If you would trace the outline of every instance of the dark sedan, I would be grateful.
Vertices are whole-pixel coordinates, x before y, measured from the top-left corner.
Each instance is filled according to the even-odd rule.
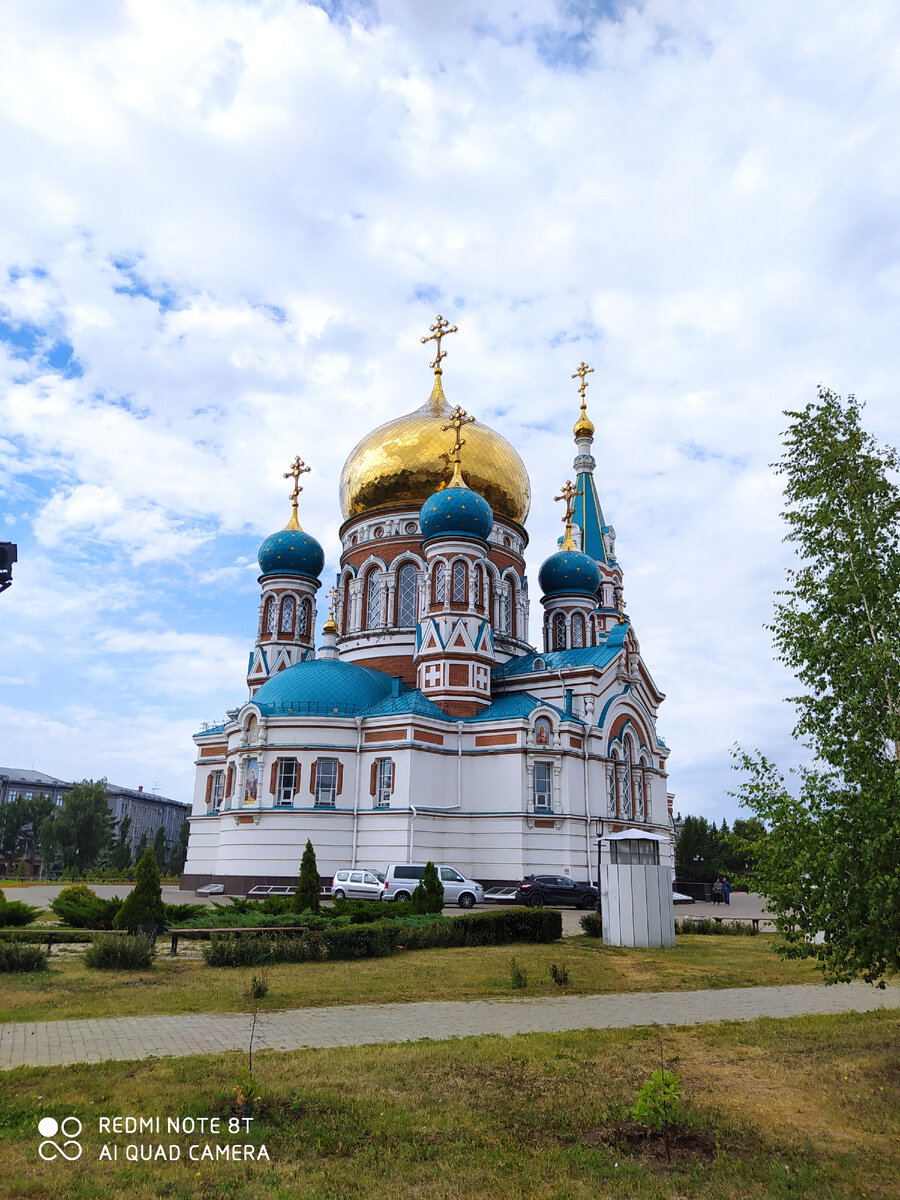
[[[595,909],[598,895],[597,888],[585,882],[577,882],[565,876],[549,875],[528,875],[517,888],[515,899],[532,907],[569,905],[585,909]]]

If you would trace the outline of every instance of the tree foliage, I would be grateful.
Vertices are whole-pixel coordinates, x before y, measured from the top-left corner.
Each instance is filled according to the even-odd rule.
[[[820,388],[817,399],[800,412],[790,412],[783,457],[775,468],[784,481],[788,535],[800,558],[776,604],[772,629],[779,659],[792,669],[804,690],[791,698],[799,714],[794,733],[812,752],[814,764],[799,771],[798,795],[792,795],[777,767],[763,756],[738,753],[738,765],[747,775],[738,795],[769,827],[768,837],[746,845],[754,860],[759,889],[768,899],[789,957],[816,957],[829,983],[859,977],[874,983],[900,967],[900,490],[896,477],[900,464],[896,450],[880,446],[862,429],[860,404]]]
[[[39,836],[42,855],[46,859],[61,857],[65,867],[71,867],[82,872],[94,865],[109,843],[110,831],[108,792],[105,780],[96,781],[86,780],[73,785],[72,789],[65,797],[61,806],[40,825]]]
[[[171,875],[179,876],[183,871],[186,860],[190,828],[189,820],[185,820],[182,825],[178,836],[174,841],[169,860],[168,869]]]
[[[165,912],[161,894],[160,872],[157,861],[152,849],[148,847],[137,865],[135,875],[135,885],[116,914],[112,924],[115,929],[127,929],[130,933],[135,932],[140,924],[156,924],[161,930],[165,924]]]
[[[318,912],[320,905],[320,893],[321,887],[314,848],[308,838],[301,861],[298,882],[298,887],[293,899],[293,905],[294,911],[299,912],[309,911]]]
[[[413,912],[423,914],[442,912],[444,904],[444,888],[438,877],[435,865],[429,861],[425,866],[422,879],[415,889],[411,898]]]

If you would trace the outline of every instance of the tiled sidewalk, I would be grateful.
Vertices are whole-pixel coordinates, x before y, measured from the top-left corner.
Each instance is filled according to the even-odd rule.
[[[900,1008],[900,986],[879,991],[862,983],[832,986],[794,986],[506,1000],[407,1003],[303,1009],[264,1013],[257,1024],[256,1047],[279,1050],[396,1042],[490,1034],[507,1036],[527,1032],[637,1026],[657,1023],[685,1025],[716,1021]],[[247,1014],[187,1014],[176,1016],[134,1017],[18,1023],[0,1026],[0,1070],[25,1065],[52,1065],[212,1053],[246,1048],[251,1017]]]

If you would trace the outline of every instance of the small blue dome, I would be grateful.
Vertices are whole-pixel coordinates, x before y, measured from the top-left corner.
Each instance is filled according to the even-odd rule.
[[[576,550],[561,550],[548,558],[541,567],[539,573],[539,583],[544,595],[575,593],[595,596],[599,588],[601,580],[599,568],[592,558]]]
[[[258,560],[263,575],[278,574],[301,576],[317,581],[324,565],[324,553],[322,547],[315,538],[299,529],[283,529],[265,539],[258,552]]]
[[[434,493],[426,500],[421,509],[420,520],[424,540],[438,536],[459,535],[486,540],[493,526],[493,513],[487,501],[476,492],[466,487],[448,487]]]
[[[381,701],[392,693],[393,679],[385,673],[335,659],[321,659],[301,662],[275,674],[253,695],[251,702],[259,707],[263,715],[277,715],[293,712],[298,714],[353,715]]]

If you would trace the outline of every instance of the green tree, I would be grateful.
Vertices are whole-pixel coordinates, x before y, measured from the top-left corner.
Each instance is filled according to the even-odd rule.
[[[135,875],[135,886],[129,894],[114,918],[113,927],[117,929],[125,929],[132,933],[136,931],[138,924],[155,924],[161,929],[165,923],[165,914],[161,894],[160,872],[157,861],[152,849],[147,849],[137,864]]]
[[[135,860],[138,861],[142,858],[148,847],[148,834],[146,830],[142,832],[135,850]]]
[[[179,876],[183,872],[186,859],[190,828],[189,821],[185,820],[182,825],[178,836],[174,841],[168,865],[170,875]]]
[[[417,913],[441,913],[444,903],[444,888],[438,877],[435,865],[429,861],[425,866],[421,882],[414,891],[411,899],[413,911]]]
[[[111,866],[119,871],[126,871],[132,866],[132,854],[130,838],[130,831],[132,820],[127,814],[119,819],[111,855]]]
[[[311,911],[318,912],[320,907],[320,893],[321,887],[314,848],[309,838],[301,860],[297,890],[293,898],[293,909],[297,912]]]
[[[164,826],[160,825],[156,829],[154,837],[153,848],[154,853],[159,864],[165,863],[167,858],[167,846],[165,830]]]
[[[39,833],[40,849],[45,860],[61,856],[65,866],[82,873],[96,863],[110,841],[108,791],[105,780],[85,780],[73,785],[72,789],[65,797],[61,806],[41,823]]]
[[[746,842],[760,891],[768,898],[787,957],[815,957],[829,983],[859,977],[875,983],[900,967],[900,489],[896,480],[900,459],[895,449],[880,446],[862,427],[860,405],[820,387],[817,399],[800,412],[791,412],[777,473],[784,479],[788,533],[799,559],[776,603],[772,629],[779,659],[793,670],[803,689],[793,700],[798,714],[794,733],[811,751],[812,763],[798,771],[799,787],[793,795],[776,766],[760,754],[735,753],[746,777],[737,795],[768,827],[767,837]]]

